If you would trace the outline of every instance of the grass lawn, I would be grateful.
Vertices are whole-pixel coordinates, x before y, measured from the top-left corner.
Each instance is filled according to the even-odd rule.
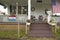
[[[29,36],[25,33],[25,30],[21,30],[20,32],[20,36],[21,38]]]
[[[2,26],[0,26],[0,38],[18,38],[18,29],[17,29],[18,27],[17,26],[15,27],[14,25],[11,25],[11,26],[10,25],[6,25],[4,26],[2,25]],[[27,34],[25,34],[25,25],[20,25],[20,37],[22,38],[23,37],[27,36]],[[9,27],[10,26],[10,27]]]
[[[3,31],[0,30],[0,38],[17,38],[18,36],[17,37],[18,34],[16,30],[14,32],[13,30]]]
[[[7,31],[0,31],[0,38],[18,38],[18,31],[9,30]],[[20,34],[21,39],[22,37],[26,37],[28,35],[24,33],[26,32],[23,30],[22,31],[21,29]]]

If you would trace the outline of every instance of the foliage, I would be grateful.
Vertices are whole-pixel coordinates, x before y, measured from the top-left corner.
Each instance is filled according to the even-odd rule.
[[[60,39],[60,28],[58,28],[56,33],[55,33],[57,37],[59,37]]]
[[[25,30],[20,30],[20,37],[23,38],[21,37],[26,37],[27,35],[25,32]]]

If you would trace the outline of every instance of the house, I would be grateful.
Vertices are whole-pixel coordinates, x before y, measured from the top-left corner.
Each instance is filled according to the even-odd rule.
[[[20,24],[27,24],[30,23],[30,31],[29,32],[30,35],[29,35],[30,37],[53,37],[52,33],[50,32],[49,27],[51,21],[52,22],[52,19],[54,21],[55,24],[57,23],[60,23],[60,17],[59,16],[60,15],[60,11],[59,11],[60,9],[59,8],[60,8],[60,5],[59,5],[60,3],[59,3],[60,1],[59,0],[56,1],[56,0],[0,0],[0,6],[2,6],[4,10],[4,13],[0,13],[0,14],[3,14],[3,15],[0,15],[1,17],[0,17],[1,19],[0,20],[1,23],[4,23],[4,24],[7,23],[7,24],[15,24],[15,25],[18,24],[18,35],[19,35],[19,26]],[[47,11],[46,9],[48,9]],[[48,14],[46,15],[46,13]],[[27,29],[26,32],[27,32]],[[55,23],[55,22],[57,22]],[[19,24],[19,23],[21,23]],[[1,8],[2,9],[2,8]],[[13,26],[12,27],[13,27]],[[17,27],[17,26],[16,27]],[[27,27],[27,26],[26,26]]]

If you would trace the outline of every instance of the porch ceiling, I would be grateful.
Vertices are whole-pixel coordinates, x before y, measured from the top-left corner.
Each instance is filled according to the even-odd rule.
[[[39,4],[51,4],[51,0],[42,0],[42,3],[38,3]],[[32,0],[32,5],[36,5],[37,3],[37,0]]]
[[[16,5],[17,0],[0,0],[0,3],[4,4],[7,5],[5,4],[10,5]],[[28,1],[26,0],[18,0],[19,5],[27,5]]]
[[[0,0],[0,3],[4,4],[7,5],[5,4],[10,5],[16,5],[17,0]],[[24,6],[22,5],[27,5],[28,4],[28,0],[18,0],[20,6],[21,5]],[[51,0],[41,0],[43,1],[42,4],[51,4]],[[32,5],[36,5],[38,3],[36,1],[38,0],[30,0],[32,1]],[[41,4],[41,3],[40,2],[40,4]]]

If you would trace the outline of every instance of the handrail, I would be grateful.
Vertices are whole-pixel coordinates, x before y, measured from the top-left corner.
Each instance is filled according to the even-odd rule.
[[[57,30],[57,23],[56,19],[53,20],[56,22],[52,23],[50,22],[47,24],[54,26],[55,26],[55,33]]]

